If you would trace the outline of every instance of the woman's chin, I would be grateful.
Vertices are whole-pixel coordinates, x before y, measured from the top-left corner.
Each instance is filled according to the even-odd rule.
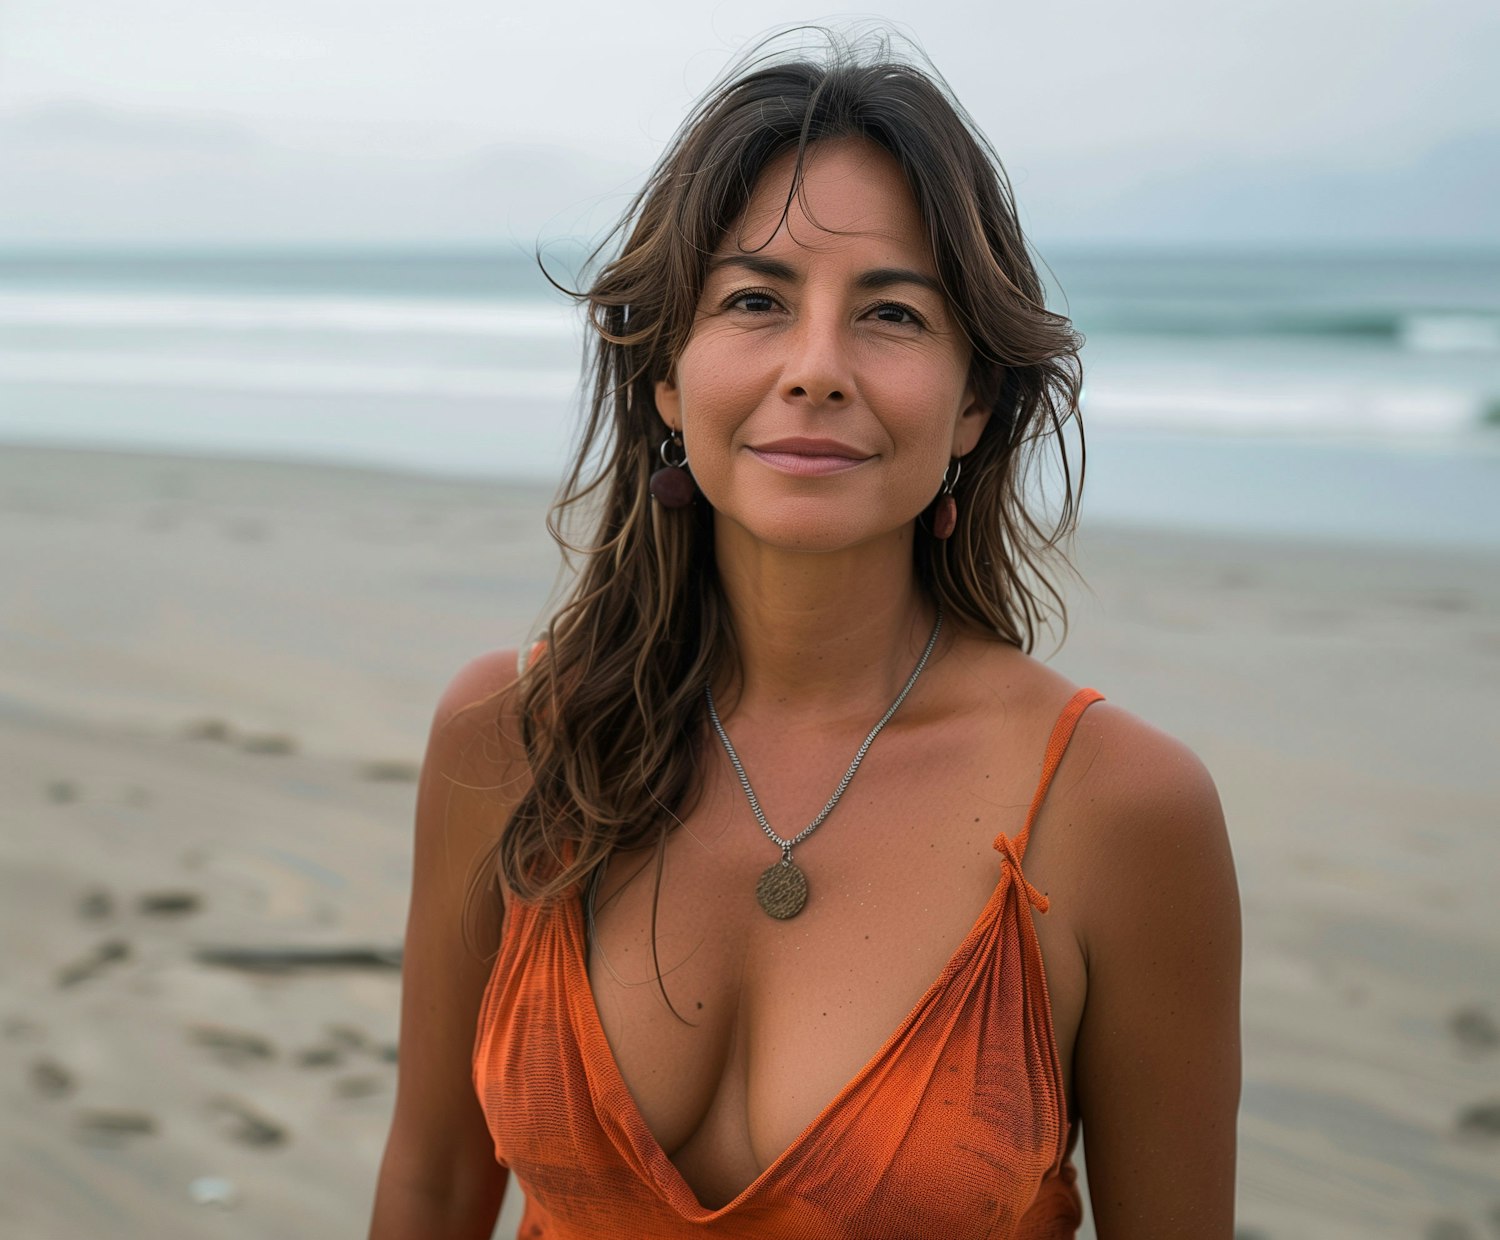
[[[717,551],[720,556],[738,554],[751,548],[811,554],[831,554],[878,548],[886,552],[911,545],[915,517],[877,519],[874,513],[849,512],[847,504],[835,507],[825,504],[782,501],[771,511],[726,516],[721,510],[716,513]]]

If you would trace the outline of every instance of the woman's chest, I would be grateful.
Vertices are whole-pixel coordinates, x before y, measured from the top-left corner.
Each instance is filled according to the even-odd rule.
[[[796,1143],[827,1107],[867,1084],[870,1068],[878,1067],[889,1100],[893,1075],[942,1072],[929,1106],[994,1122],[988,1111],[1028,1068],[1002,1026],[1027,1028],[1026,1005],[1045,1001],[1026,977],[1030,915],[1018,884],[1006,909],[999,908],[1005,859],[991,844],[999,832],[1015,835],[1024,820],[1029,780],[945,779],[929,768],[930,779],[875,778],[849,792],[836,814],[793,852],[810,885],[807,907],[787,922],[767,917],[755,900],[756,880],[780,857],[728,780],[710,781],[696,809],[666,841],[658,871],[653,853],[616,857],[600,886],[589,954],[589,979],[598,1018],[616,1065],[649,1131],[705,1204],[727,1202]],[[1064,977],[1059,1035],[1063,1087],[1081,1000],[1081,971],[1064,918],[1056,919],[1041,942],[1045,966]],[[893,773],[913,769],[893,761]]]

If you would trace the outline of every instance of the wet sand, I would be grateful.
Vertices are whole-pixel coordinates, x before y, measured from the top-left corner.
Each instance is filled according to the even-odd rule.
[[[436,693],[466,658],[529,633],[556,574],[539,489],[317,467],[4,448],[0,450],[0,1037],[0,1234],[20,1240],[72,1237],[363,1235],[393,1094],[398,976],[393,964],[404,918],[414,772]],[[1100,527],[1079,539],[1087,588],[1073,588],[1073,631],[1054,663],[1193,745],[1217,777],[1230,822],[1245,906],[1245,1089],[1241,1123],[1239,1230],[1248,1239],[1500,1237],[1500,920],[1492,891],[1500,866],[1500,709],[1500,557],[1226,539]]]

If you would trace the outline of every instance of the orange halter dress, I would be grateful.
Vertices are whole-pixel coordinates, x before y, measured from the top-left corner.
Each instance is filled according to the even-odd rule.
[[[1028,836],[1081,714],[1102,695],[1086,688],[1072,698],[1056,723],[1025,825],[1015,840],[998,836],[999,879],[984,911],[928,990],[873,1058],[769,1167],[728,1205],[705,1208],[648,1130],[619,1072],[600,1024],[589,984],[582,909],[576,900],[545,906],[515,903],[508,912],[502,944],[481,1005],[472,1076],[499,1160],[519,1179],[528,1200],[517,1240],[928,1240],[1072,1240],[1083,1214],[1070,1155],[1073,1139],[1032,909],[1046,912],[1048,900],[1025,880],[1020,867]]]

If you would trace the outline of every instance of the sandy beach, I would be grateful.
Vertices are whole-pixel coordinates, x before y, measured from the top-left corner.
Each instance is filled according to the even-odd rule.
[[[9,1239],[363,1236],[394,1090],[399,949],[407,892],[413,783],[433,702],[452,672],[475,653],[528,636],[557,577],[540,488],[322,467],[0,447],[0,1234]],[[1389,550],[1085,526],[1070,636],[1053,663],[1194,746],[1216,776],[1226,808],[1243,891],[1245,1072],[1237,1234],[1244,1240],[1477,1240],[1500,1236],[1500,717],[1500,553]]]

